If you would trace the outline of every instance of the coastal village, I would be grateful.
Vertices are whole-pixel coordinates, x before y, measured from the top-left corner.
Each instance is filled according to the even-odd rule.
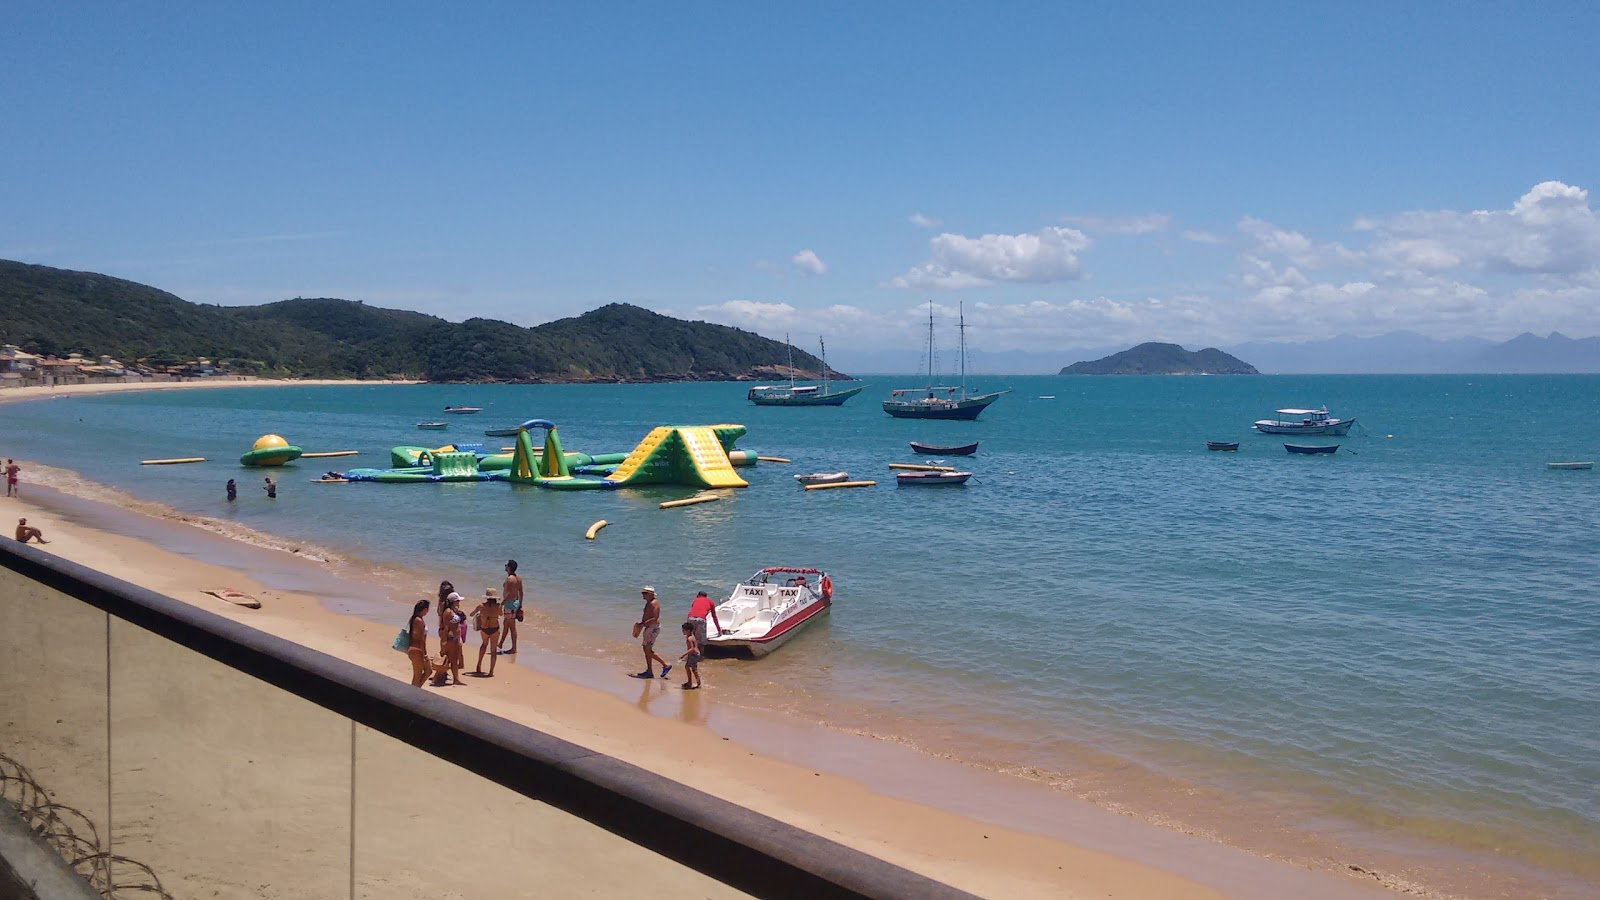
[[[0,389],[26,387],[42,387],[151,381],[155,382],[201,378],[233,377],[225,363],[200,357],[171,364],[156,365],[158,358],[152,357],[125,364],[107,355],[92,357],[74,351],[64,358],[55,356],[30,353],[15,345],[0,346]]]

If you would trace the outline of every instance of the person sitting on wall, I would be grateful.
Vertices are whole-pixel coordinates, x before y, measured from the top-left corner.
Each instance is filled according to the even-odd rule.
[[[42,533],[38,528],[27,525],[27,520],[24,518],[20,518],[15,533],[15,538],[18,542],[26,544],[30,540],[34,540],[41,544],[49,543],[49,541],[43,538]]]

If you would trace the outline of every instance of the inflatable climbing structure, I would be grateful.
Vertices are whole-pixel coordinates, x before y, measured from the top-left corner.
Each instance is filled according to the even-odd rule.
[[[743,425],[687,426],[664,426],[653,429],[633,450],[612,466],[570,465],[569,455],[563,452],[555,424],[542,420],[533,420],[520,427],[508,480],[560,490],[589,490],[653,484],[672,484],[706,488],[746,487],[747,483],[734,472],[729,453],[734,443],[747,432]],[[544,429],[543,447],[535,451],[531,429]],[[602,468],[612,469],[604,475],[594,470]]]

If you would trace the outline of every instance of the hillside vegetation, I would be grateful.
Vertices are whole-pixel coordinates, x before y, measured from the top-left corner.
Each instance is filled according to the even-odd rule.
[[[1138,375],[1161,374],[1260,374],[1254,367],[1222,351],[1212,348],[1191,352],[1176,344],[1148,342],[1098,360],[1073,363],[1060,371],[1061,375]]]
[[[416,312],[371,307],[355,300],[298,298],[248,308],[194,304],[154,287],[99,274],[0,260],[0,340],[43,355],[108,354],[127,364],[139,359],[190,359],[202,356],[225,362],[233,372],[284,377],[412,377],[431,381],[574,382],[721,380],[785,377],[789,350],[784,344],[729,326],[675,319],[627,304],[611,304],[579,316],[527,329],[504,321],[476,318],[459,323]],[[821,361],[797,348],[792,356],[800,377],[820,377]]]

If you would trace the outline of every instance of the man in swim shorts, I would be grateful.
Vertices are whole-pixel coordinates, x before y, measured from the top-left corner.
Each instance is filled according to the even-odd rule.
[[[707,617],[709,616],[719,635],[723,632],[716,615],[715,606],[708,596],[706,591],[702,590],[698,592],[691,605],[687,622],[692,626],[699,654],[704,654],[707,643]]]
[[[6,481],[6,497],[20,496],[18,488],[20,467],[16,465],[12,459],[8,458],[4,469],[4,473]]]
[[[26,544],[30,540],[34,540],[41,544],[50,542],[42,537],[42,532],[36,527],[28,526],[26,518],[20,518],[15,533],[15,538],[18,542]]]
[[[508,560],[505,565],[506,577],[503,583],[504,603],[503,627],[496,653],[516,654],[518,646],[518,623],[523,621],[523,580],[517,573],[518,565],[517,560]],[[499,649],[504,647],[508,637],[511,645],[509,650]]]
[[[661,677],[665,678],[673,666],[654,652],[654,644],[660,632],[660,606],[653,586],[647,585],[640,589],[644,602],[641,620],[635,624],[636,633],[639,637],[646,666],[644,671],[633,676],[642,679],[650,679],[655,677],[653,666],[656,661],[662,665]]]

